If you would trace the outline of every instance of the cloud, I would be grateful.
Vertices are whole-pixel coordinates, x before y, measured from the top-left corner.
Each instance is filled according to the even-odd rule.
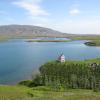
[[[80,10],[75,8],[76,9],[71,9],[69,12],[69,13],[71,16],[75,16],[80,14]]]
[[[22,8],[27,11],[30,16],[47,16],[50,14],[44,10],[41,6],[40,3],[43,1],[41,0],[17,0],[19,1],[15,1],[11,3],[17,6]]]

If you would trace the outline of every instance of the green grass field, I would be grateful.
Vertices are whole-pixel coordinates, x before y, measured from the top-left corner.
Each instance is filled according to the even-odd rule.
[[[80,89],[76,90],[78,89],[72,90],[67,90],[64,92],[58,92],[50,90],[48,89],[50,88],[44,87],[39,87],[31,88],[20,86],[0,86],[0,100],[100,100],[100,92],[97,92],[97,93],[90,90],[82,90]]]

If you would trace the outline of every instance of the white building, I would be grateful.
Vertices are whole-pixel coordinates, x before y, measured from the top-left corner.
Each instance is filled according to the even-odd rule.
[[[61,54],[58,59],[58,61],[63,62],[65,62],[65,58],[64,54]]]

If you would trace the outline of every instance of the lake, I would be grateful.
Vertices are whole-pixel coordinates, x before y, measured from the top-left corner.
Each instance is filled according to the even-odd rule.
[[[100,58],[100,47],[89,47],[85,45],[84,44],[85,41],[81,41],[65,42],[58,43],[54,42],[48,42],[50,43],[42,42],[25,42],[25,40],[20,40],[14,39],[16,40],[10,40],[6,42],[1,42],[0,45],[0,84],[14,84],[22,80],[29,79],[31,78],[32,74],[35,74],[37,72],[39,67],[43,64],[49,61],[56,60],[61,53],[64,53],[65,57],[66,55],[66,60],[80,60],[96,58]]]

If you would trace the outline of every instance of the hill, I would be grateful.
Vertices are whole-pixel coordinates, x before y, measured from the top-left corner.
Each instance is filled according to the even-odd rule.
[[[37,26],[29,25],[2,25],[4,26],[0,26],[0,41],[9,40],[7,39],[22,38],[27,38],[42,37],[59,37],[70,38],[72,40],[89,40],[96,41],[100,41],[100,35],[94,35],[84,34],[86,35],[78,34],[72,34],[64,33],[48,28],[41,27]],[[99,46],[100,44],[100,43],[98,44]]]
[[[50,37],[48,36],[53,37],[63,37],[65,34],[51,29],[47,28],[39,27],[39,26],[25,25],[3,25],[5,26],[0,26],[0,35],[13,36],[19,37],[23,37],[27,36],[25,37],[31,36],[35,36],[33,37],[38,36],[38,37],[41,36],[45,36]]]
[[[87,39],[85,40],[89,39],[91,40],[92,39],[98,39],[96,38],[100,39],[100,35],[87,35],[89,34],[86,35],[72,34],[63,33],[49,28],[39,27],[40,26],[26,25],[4,25],[0,26],[0,36],[5,37],[3,36],[8,37],[6,36],[10,37],[8,36],[23,37],[40,37],[38,36],[43,37],[69,37],[69,38],[78,40]]]

